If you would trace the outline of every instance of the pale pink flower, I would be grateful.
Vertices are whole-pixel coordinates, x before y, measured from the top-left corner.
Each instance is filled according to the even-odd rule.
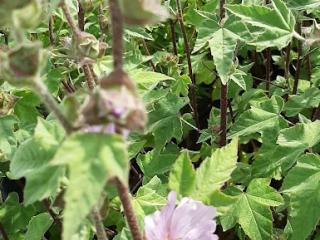
[[[171,192],[168,196],[168,204],[160,210],[151,215],[145,217],[145,235],[147,240],[217,240],[218,236],[214,234],[216,227],[216,223],[214,219],[216,212],[213,207],[205,205],[199,201],[196,201],[190,198],[183,198],[176,208],[176,192]]]
[[[116,126],[114,123],[108,123],[110,124],[100,125],[93,125],[82,128],[82,131],[88,133],[95,133],[110,134],[114,134],[116,133],[121,134],[126,140],[128,137],[130,132],[128,129],[122,128],[121,129],[117,131]]]

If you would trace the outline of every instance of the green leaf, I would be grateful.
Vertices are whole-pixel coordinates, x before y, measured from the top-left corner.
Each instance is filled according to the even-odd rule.
[[[320,142],[320,121],[314,121],[316,122],[306,123],[299,123],[294,126],[293,127],[281,130],[277,142],[280,146],[288,147],[303,148],[311,148]]]
[[[0,117],[0,160],[7,160],[8,158],[11,154],[13,149],[12,148],[16,143],[15,137],[13,132],[14,128],[14,124],[17,123],[17,119],[13,116],[11,115],[7,115],[9,116]]]
[[[7,198],[5,202],[1,204],[0,209],[0,217],[1,223],[3,227],[6,231],[9,236],[9,239],[16,239],[15,237],[10,238],[10,236],[26,228],[31,217],[35,215],[36,213],[36,209],[32,206],[24,206],[19,203],[19,198],[17,193],[10,193]]]
[[[65,168],[60,166],[48,166],[38,169],[40,170],[35,170],[31,173],[27,175],[26,185],[24,191],[24,197],[25,195],[24,204],[26,205],[31,204],[37,201],[42,200],[48,197],[53,196],[58,192],[61,182],[65,174]]]
[[[179,115],[180,115],[179,110],[183,107],[188,103],[188,97],[179,97],[170,93],[165,96],[165,98],[162,98],[152,104],[149,108],[150,109],[149,114],[149,126],[148,131],[154,135],[155,141],[155,146],[158,150],[162,148],[173,138],[180,141],[183,135],[183,125]]]
[[[168,80],[174,80],[174,78],[168,76],[161,73],[159,73],[151,71],[137,70],[132,70],[134,71],[130,71],[130,76],[136,83],[141,84],[155,84],[161,81]]]
[[[15,115],[21,120],[21,124],[26,125],[31,124],[35,124],[37,121],[37,117],[40,116],[36,108],[40,103],[40,101],[38,97],[33,93],[29,91],[19,91],[14,93],[15,96],[21,97],[17,102],[15,106],[14,111]]]
[[[170,189],[174,191],[182,196],[189,196],[193,192],[195,185],[195,173],[188,151],[184,151],[178,158],[172,168],[172,169],[170,173],[168,185]]]
[[[318,107],[320,103],[320,93],[319,89],[315,88],[308,88],[303,94],[299,95],[290,96],[289,100],[288,101],[285,106],[286,116],[290,117],[293,116],[297,115],[299,113],[304,109]]]
[[[261,132],[267,129],[277,127],[282,119],[280,115],[284,104],[282,98],[273,96],[272,98],[265,101],[253,103],[253,105],[250,110],[248,110],[241,114],[234,124],[231,128],[230,133],[230,138],[237,136],[246,136],[255,133]]]
[[[312,10],[318,8],[320,6],[320,2],[317,0],[287,0],[287,3],[290,8],[297,10],[305,10],[309,9]]]
[[[300,123],[290,128],[281,129],[279,133],[272,131],[267,134],[263,137],[263,144],[256,159],[253,164],[253,175],[261,177],[272,177],[279,178],[279,173],[285,176],[289,169],[294,165],[298,158],[298,157],[302,155],[307,148],[311,148],[320,142],[319,132],[320,121],[316,122],[304,123]]]
[[[240,136],[245,136],[254,133],[260,132],[265,129],[273,127],[278,124],[278,114],[268,112],[258,108],[252,107],[251,109],[241,114],[235,123],[232,127],[230,131],[230,139],[231,137]]]
[[[25,197],[25,204],[27,205],[55,194],[59,188],[60,182],[64,174],[64,168],[60,166],[50,166],[49,163],[54,156],[64,135],[64,131],[56,122],[48,122],[38,117],[38,123],[35,129],[34,137],[22,143],[17,150],[14,155],[10,165],[10,177],[17,179],[24,177],[26,177]]]
[[[213,55],[215,65],[221,80],[224,85],[227,84],[228,80],[229,80],[233,64],[235,49],[237,44],[237,40],[238,36],[233,33],[225,28],[221,28],[213,34],[212,38],[209,40],[209,44],[211,52],[212,57]]]
[[[234,139],[231,143],[224,147],[216,150],[212,155],[203,162],[196,172],[195,189],[192,195],[195,199],[204,200],[214,191],[218,190],[231,178],[231,174],[236,167],[238,156],[238,139]]]
[[[145,29],[145,28],[137,26],[127,26],[125,29],[125,33],[131,36],[148,40],[154,40],[151,34],[147,33]]]
[[[65,204],[63,227],[63,240],[71,239],[72,235],[78,232],[79,228],[91,210],[93,206],[97,203],[101,196],[104,187],[108,179],[116,176],[126,184],[128,180],[128,159],[125,141],[120,136],[90,133],[76,133],[67,137],[55,155],[52,164],[57,165],[67,165],[69,173],[69,184],[65,193]]]
[[[139,222],[141,226],[144,226],[144,217],[148,215],[153,213],[161,208],[165,205],[167,201],[165,196],[162,196],[160,191],[163,186],[160,179],[159,178],[155,176],[145,185],[140,188],[139,189],[135,197],[132,202],[134,210],[137,216]]]
[[[254,5],[227,5],[226,7],[230,12],[239,17],[245,22],[254,26],[261,28],[264,34],[258,33],[256,43],[252,42],[252,44],[265,48],[274,46],[280,49],[288,45],[291,40],[294,33],[295,23],[295,19],[291,11],[287,7],[281,0],[273,0],[272,3],[273,9],[268,8],[264,6]]]
[[[273,228],[272,221],[272,214],[269,206],[278,206],[282,204],[283,200],[280,194],[274,189],[269,186],[269,180],[265,179],[254,179],[248,186],[247,192],[239,194],[237,197],[237,201],[234,201],[231,205],[229,209],[225,214],[221,216],[221,223],[225,231],[231,228],[238,222],[246,234],[250,239],[261,240],[268,240],[272,239]]]
[[[308,154],[299,159],[296,166],[290,171],[283,184],[282,191],[284,194],[288,195],[290,199],[289,206],[289,216],[288,223],[291,227],[291,234],[289,238],[291,240],[295,240],[306,239],[314,230],[320,219],[320,210],[318,207],[320,203],[319,194],[320,196],[320,159],[318,155]]]
[[[179,149],[175,145],[171,144],[169,144],[161,151],[160,152],[155,149],[143,155],[138,156],[137,161],[141,169],[145,176],[152,177],[156,175],[160,175],[169,172],[172,167],[179,153]]]
[[[193,51],[193,52],[197,52],[198,51],[205,47],[208,43],[208,42],[213,36],[220,27],[219,26],[217,19],[212,18],[205,18],[205,19],[198,28],[198,33],[195,45]]]
[[[41,213],[31,218],[27,228],[26,239],[29,240],[42,240],[44,235],[49,228],[53,222],[53,220],[49,214],[47,213]]]
[[[174,83],[172,87],[172,89],[173,93],[177,95],[188,96],[189,90],[189,86],[192,82],[189,76],[187,75],[183,75],[177,79]]]

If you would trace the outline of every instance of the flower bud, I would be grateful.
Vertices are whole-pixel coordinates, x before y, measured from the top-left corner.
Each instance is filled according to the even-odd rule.
[[[41,65],[41,61],[43,57],[43,53],[41,49],[41,42],[31,42],[29,43],[24,43],[20,45],[15,48],[10,50],[7,52],[0,53],[0,77],[2,77],[11,84],[17,86],[23,86],[32,84],[35,80],[40,70]]]
[[[91,34],[84,32],[82,32],[79,38],[74,37],[73,40],[73,47],[75,56],[80,60],[85,59],[87,59],[94,60],[98,58],[100,53],[100,44],[98,40]]]
[[[135,93],[132,83],[128,83],[130,80],[127,74],[122,71],[111,72],[109,76],[101,81],[101,88],[97,88],[91,96],[86,101],[82,110],[82,121],[85,126],[97,126],[103,125],[106,126],[112,123],[115,125],[116,132],[123,134],[125,129],[130,130],[140,130],[144,129],[146,122],[146,111],[144,105],[140,99]],[[115,80],[114,77],[120,77]]]

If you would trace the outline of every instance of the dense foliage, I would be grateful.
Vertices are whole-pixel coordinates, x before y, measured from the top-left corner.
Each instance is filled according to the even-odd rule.
[[[320,239],[320,101],[320,0],[314,0],[113,0],[0,0],[0,168],[1,190],[0,215],[0,240],[37,240],[142,239],[145,217],[162,208],[170,191],[176,191],[178,199],[190,197],[216,209],[217,234],[220,239],[248,239],[259,240],[282,239]]]

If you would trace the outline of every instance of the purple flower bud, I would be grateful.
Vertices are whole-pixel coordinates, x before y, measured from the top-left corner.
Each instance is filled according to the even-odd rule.
[[[183,198],[176,208],[175,206],[176,200],[176,192],[171,192],[168,196],[168,204],[160,210],[151,215],[145,217],[145,232],[146,240],[217,240],[218,236],[214,234],[216,227],[216,222],[213,220],[216,214],[215,208],[207,206],[200,202],[189,198]]]

